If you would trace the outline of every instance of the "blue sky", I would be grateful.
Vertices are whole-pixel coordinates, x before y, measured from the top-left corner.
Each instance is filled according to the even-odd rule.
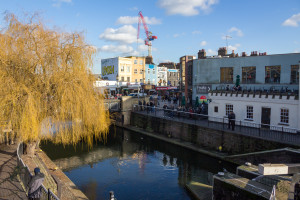
[[[225,36],[229,34],[228,44],[229,50],[235,50],[236,53],[256,51],[271,54],[291,53],[300,52],[300,0],[289,0],[285,1],[275,0],[153,0],[147,1],[137,0],[13,0],[0,0],[0,11],[2,15],[0,27],[4,26],[3,13],[7,11],[15,14],[20,17],[27,13],[39,12],[47,26],[51,29],[55,27],[67,32],[76,31],[83,32],[87,42],[98,49],[93,68],[94,73],[100,73],[100,59],[118,56],[136,55],[147,56],[147,48],[141,39],[137,44],[137,20],[138,12],[141,11],[146,19],[150,31],[159,38],[153,42],[153,58],[155,63],[169,61],[178,62],[180,57],[184,55],[197,55],[198,49],[205,49],[208,55],[215,55],[219,47],[226,46]],[[140,31],[140,38],[145,39],[145,34],[143,27]]]

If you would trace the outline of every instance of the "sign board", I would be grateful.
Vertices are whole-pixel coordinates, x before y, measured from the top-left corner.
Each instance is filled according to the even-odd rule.
[[[168,87],[156,87],[156,90],[168,90]]]
[[[156,87],[156,90],[173,90],[178,88],[173,86],[167,87],[158,87],[160,86]]]
[[[178,72],[178,69],[169,69],[166,71],[171,72]]]
[[[153,64],[149,64],[149,69],[154,69],[154,65]]]
[[[196,93],[199,94],[208,94],[209,90],[210,91],[212,87],[211,85],[197,85],[196,88]]]
[[[136,88],[141,87],[140,84],[134,83],[135,84],[129,83],[128,86],[128,88]]]
[[[103,78],[107,78],[109,80],[118,80],[116,79],[118,72],[118,57],[116,58],[102,59],[101,62],[101,70],[102,76]]]
[[[148,90],[152,89],[152,85],[144,85],[144,89]]]
[[[105,87],[110,86],[117,87],[117,81],[95,81],[94,84],[95,87]]]

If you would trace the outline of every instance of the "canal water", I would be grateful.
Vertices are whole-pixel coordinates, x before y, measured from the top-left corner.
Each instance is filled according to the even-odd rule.
[[[224,169],[234,172],[236,166],[177,146],[149,137],[133,132],[117,128],[110,131],[106,143],[98,142],[90,151],[83,143],[75,147],[69,146],[54,145],[49,142],[42,144],[42,148],[47,154],[64,172],[91,200],[96,199],[109,199],[109,192],[114,190],[115,196],[118,200],[129,200],[142,199],[157,200],[170,199],[183,200],[192,198],[185,188],[185,184],[191,181],[195,181],[212,186],[212,175]]]

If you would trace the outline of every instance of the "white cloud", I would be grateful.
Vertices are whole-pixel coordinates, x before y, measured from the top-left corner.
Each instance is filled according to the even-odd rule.
[[[146,45],[139,45],[138,48],[139,51],[148,51],[148,46]]]
[[[294,52],[295,53],[300,53],[300,50],[299,49],[295,49]]]
[[[177,33],[173,34],[173,37],[176,38],[182,36],[186,35],[184,34],[186,33]]]
[[[207,44],[207,42],[205,41],[203,41],[199,44],[202,46],[206,46]]]
[[[237,33],[235,34],[239,37],[242,37],[243,36],[243,32],[239,29],[235,27],[233,27],[229,29],[228,32],[231,33]]]
[[[208,49],[207,51],[208,55],[216,55],[217,53],[217,52],[211,49]]]
[[[133,7],[128,10],[134,11],[137,11],[138,9],[138,7]]]
[[[59,8],[60,7],[62,3],[72,3],[72,0],[51,0],[55,3],[52,4],[53,7],[58,7]]]
[[[121,18],[120,16],[116,22],[118,24],[128,24],[126,25],[133,24],[137,24],[138,22],[138,16],[133,17],[131,16],[121,16]],[[148,18],[150,17],[144,17],[146,23],[150,25],[161,24],[161,20],[154,17]]]
[[[199,13],[199,9],[205,12],[207,12],[210,10],[211,6],[218,3],[218,0],[158,0],[158,6],[161,8],[165,9],[167,14],[170,15],[175,15],[177,14],[185,16],[189,16],[198,15]]]
[[[101,47],[98,50],[102,52],[111,53],[115,53],[126,54],[130,53],[129,54],[134,52],[134,51],[133,47],[126,45],[105,45]]]
[[[191,33],[195,35],[197,34],[201,34],[201,31],[196,30]]]
[[[228,47],[228,51],[233,51],[232,50],[236,51],[238,48],[238,47],[242,46],[239,44],[235,44],[234,46],[230,45]],[[229,53],[231,52],[227,52]]]
[[[117,29],[109,28],[106,29],[103,33],[99,35],[99,38],[105,40],[105,41],[122,43],[123,44],[131,44],[137,42],[137,29],[130,25],[125,25]],[[140,38],[139,43],[143,42]]]
[[[300,13],[294,15],[293,16],[286,20],[282,23],[283,26],[287,26],[298,27],[300,22]]]

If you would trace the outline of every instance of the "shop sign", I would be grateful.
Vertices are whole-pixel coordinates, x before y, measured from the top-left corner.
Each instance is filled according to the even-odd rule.
[[[97,87],[110,87],[108,86],[112,87],[116,87],[117,86],[117,82],[115,81],[95,81],[94,86]]]
[[[171,86],[169,87],[156,87],[156,90],[172,90],[177,89],[177,87]]]
[[[144,88],[145,90],[149,90],[152,89],[152,85],[145,85]]]
[[[156,90],[168,90],[168,87],[156,87]]]
[[[196,88],[196,93],[199,94],[206,94],[210,91],[212,86],[210,85],[197,85]]]

